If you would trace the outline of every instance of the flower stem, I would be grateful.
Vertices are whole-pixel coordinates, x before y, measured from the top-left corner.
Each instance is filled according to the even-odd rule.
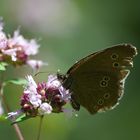
[[[41,140],[40,139],[41,130],[43,119],[44,116],[41,116],[40,118],[39,127],[38,133],[37,140]]]
[[[16,132],[17,136],[19,140],[24,140],[24,138],[22,134],[18,125],[19,124],[13,124],[13,126]]]
[[[3,94],[3,86],[0,86],[0,96],[2,100],[5,107],[5,109],[7,113],[10,112],[10,109]],[[19,124],[13,124],[14,129],[16,133],[19,140],[24,140],[24,138],[22,134],[18,125]]]

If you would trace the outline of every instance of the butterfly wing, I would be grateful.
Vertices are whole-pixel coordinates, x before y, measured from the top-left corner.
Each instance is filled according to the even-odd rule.
[[[117,104],[119,99],[122,97],[124,89],[124,84],[125,80],[129,73],[129,68],[133,66],[133,62],[132,59],[137,53],[137,52],[136,48],[131,45],[127,44],[123,44],[121,45],[117,45],[99,52],[97,52],[88,56],[84,58],[78,62],[68,70],[67,75],[67,77],[64,83],[64,87],[69,87],[69,88],[72,93],[72,106],[76,109],[78,109],[79,105],[81,105],[87,109],[91,114],[93,114],[100,111],[104,111],[112,108]]]

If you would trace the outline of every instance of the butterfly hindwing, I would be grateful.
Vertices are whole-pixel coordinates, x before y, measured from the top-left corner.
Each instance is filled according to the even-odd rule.
[[[117,75],[113,74],[111,74],[108,72],[97,72],[95,71],[94,73],[90,73],[81,75],[79,80],[79,78],[77,78],[73,79],[73,81],[70,89],[71,89],[74,100],[79,104],[83,106],[92,114],[102,110],[103,111],[109,109],[110,109],[116,105],[119,99],[122,97],[124,88],[124,81],[120,80],[120,79]]]

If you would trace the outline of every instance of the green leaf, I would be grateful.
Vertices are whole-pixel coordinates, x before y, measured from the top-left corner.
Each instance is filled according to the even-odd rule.
[[[4,62],[0,62],[0,64],[2,64],[4,66],[8,66],[8,63]]]
[[[12,125],[16,123],[22,122],[32,117],[28,116],[26,116],[26,114],[24,114],[20,116],[13,122],[12,121]]]
[[[0,121],[5,121],[6,120],[6,116],[4,115],[0,115]]]
[[[0,62],[0,71],[5,71],[6,69],[6,67],[8,64],[4,62]]]
[[[18,78],[16,79],[12,79],[4,82],[7,83],[5,84],[10,83],[18,85],[26,85],[27,84],[27,80],[22,78]]]

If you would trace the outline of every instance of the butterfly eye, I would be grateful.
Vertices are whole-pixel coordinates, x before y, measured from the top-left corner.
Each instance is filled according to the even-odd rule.
[[[110,94],[109,93],[105,93],[104,95],[104,99],[108,99],[110,96]]]
[[[102,87],[106,87],[108,85],[107,81],[103,80],[101,81],[100,82],[100,86]]]
[[[119,68],[119,63],[118,62],[114,62],[113,65],[113,67],[117,68],[118,66]]]
[[[113,53],[111,56],[112,61],[113,60],[116,60],[119,56],[117,54]]]
[[[104,76],[103,79],[105,81],[109,81],[111,79],[107,76]]]
[[[103,105],[104,101],[103,99],[99,99],[98,101],[98,105]]]

